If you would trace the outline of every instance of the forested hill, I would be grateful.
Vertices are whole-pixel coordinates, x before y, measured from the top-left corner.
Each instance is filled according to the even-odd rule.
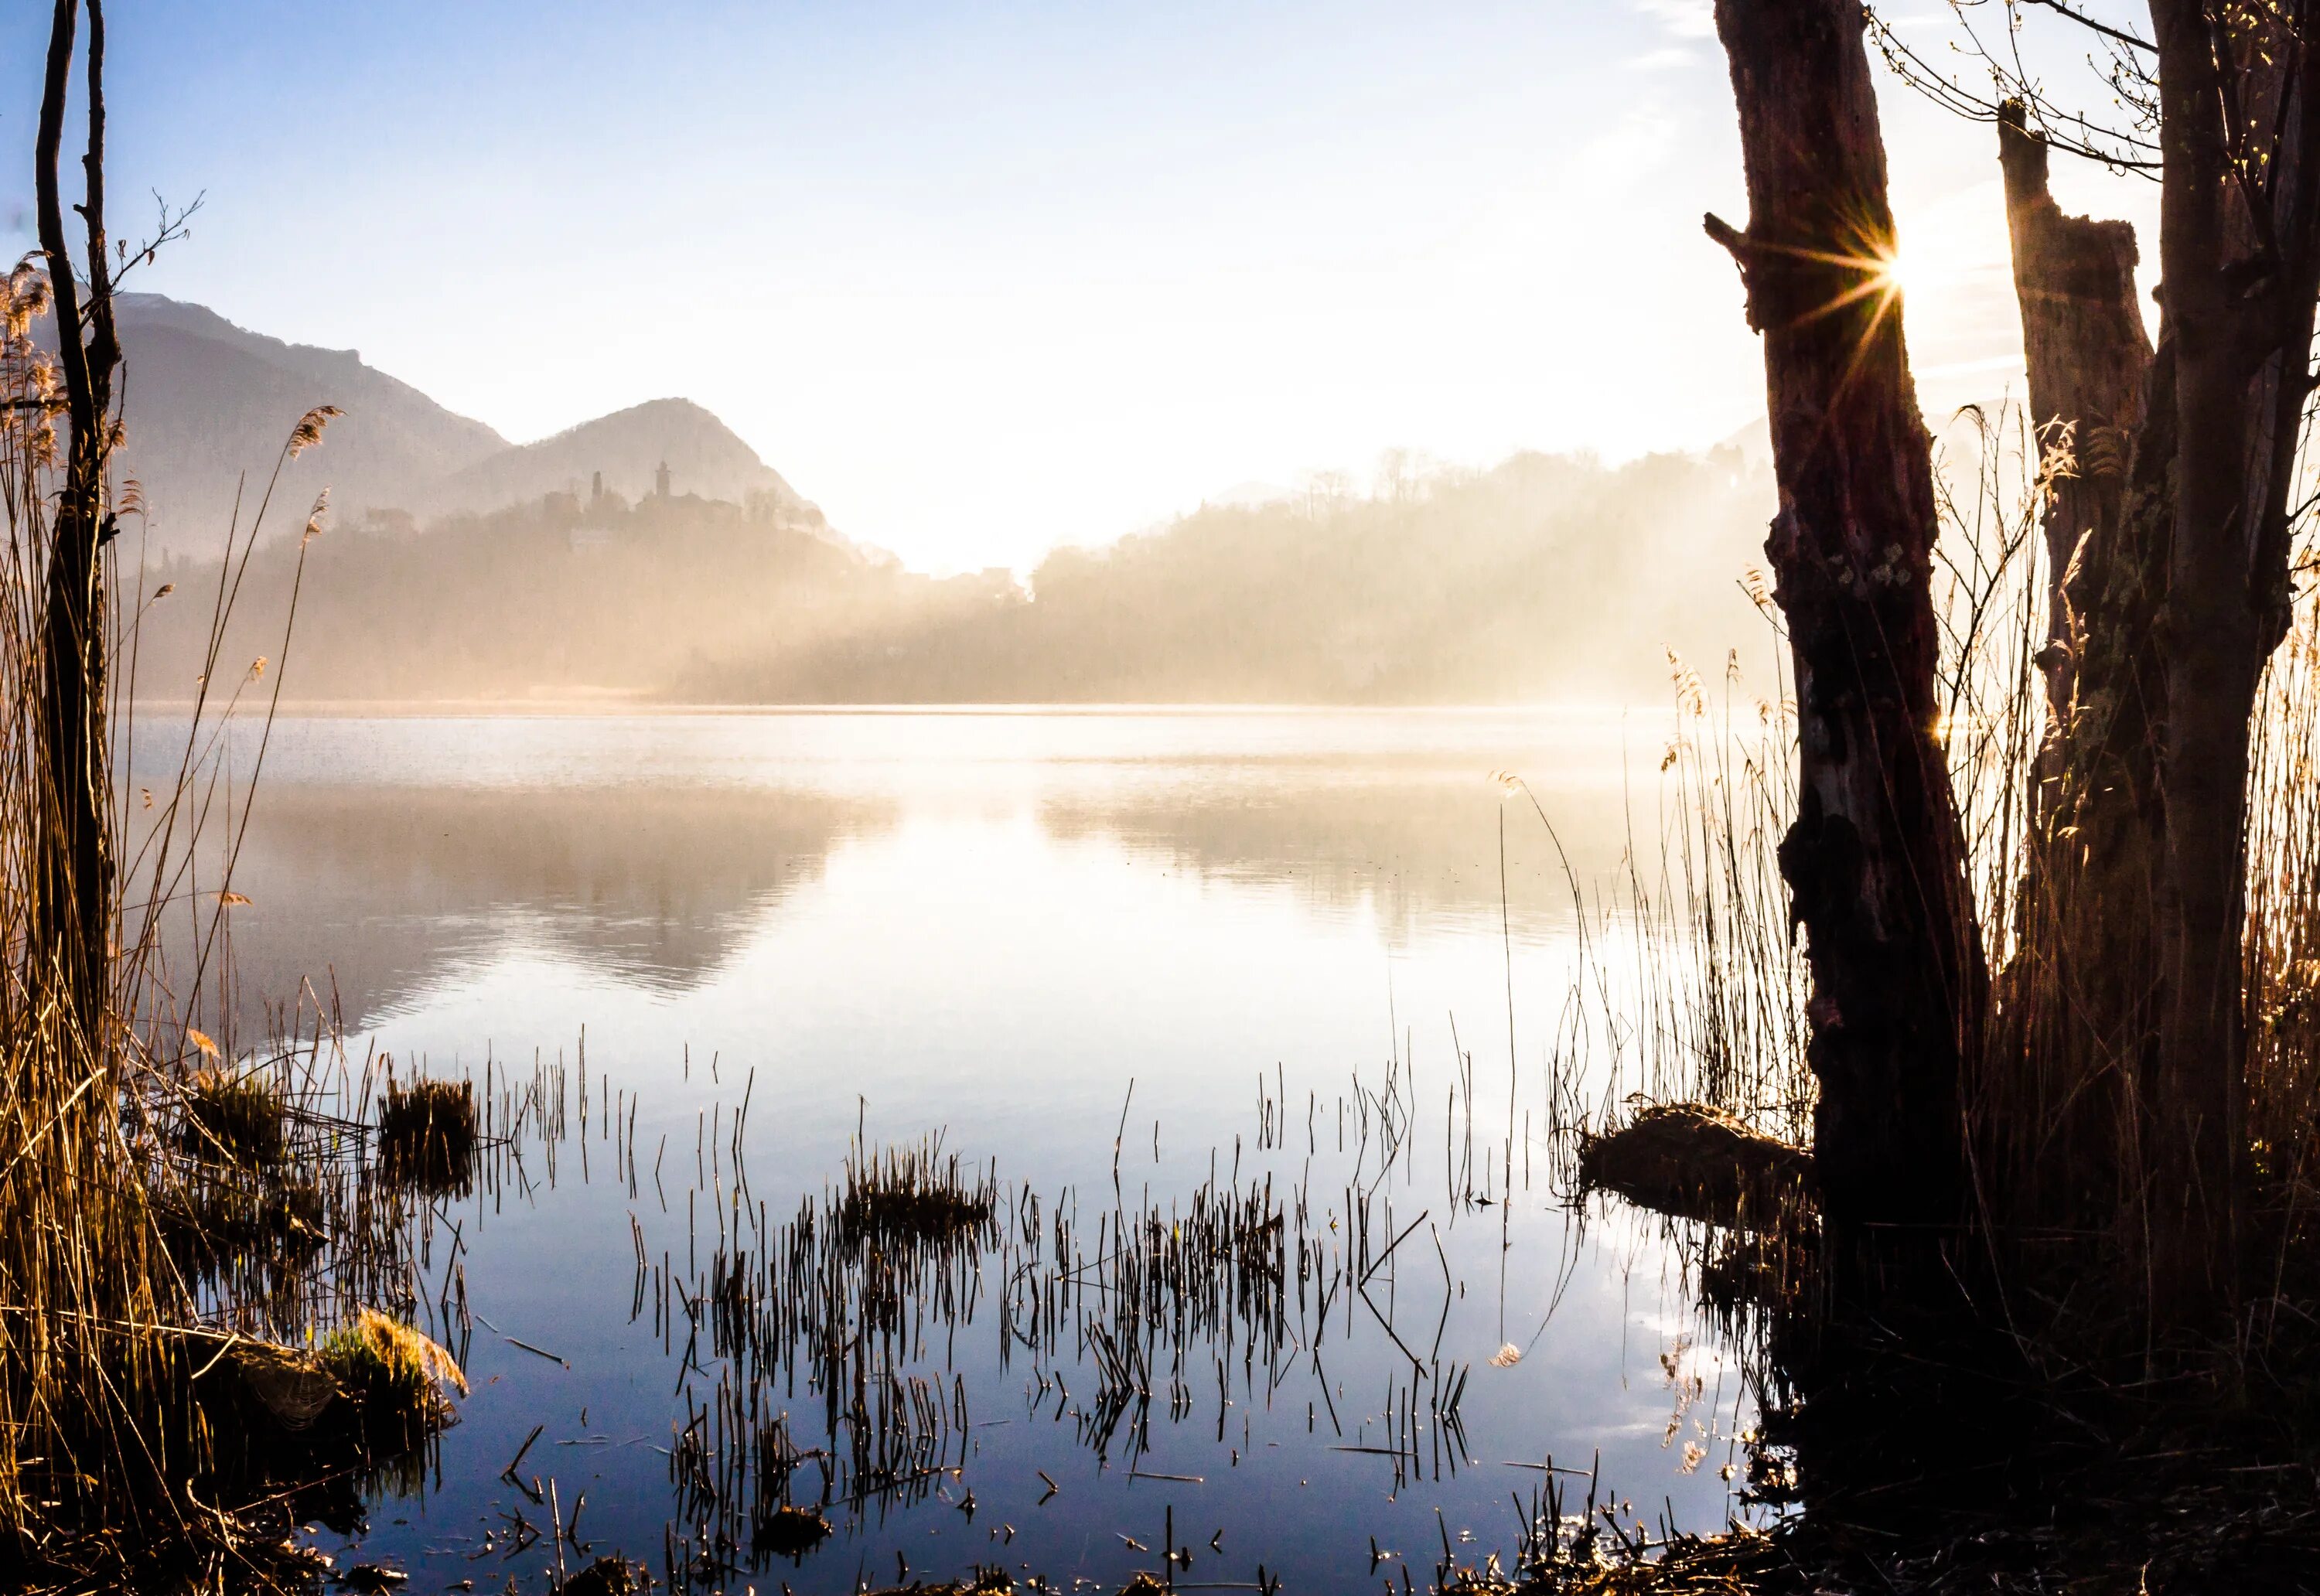
[[[1663,697],[1669,646],[1711,661],[1766,634],[1737,581],[1758,550],[1773,490],[1732,450],[1711,458],[1663,455],[1611,469],[1590,458],[1524,454],[1487,473],[1435,477],[1400,497],[1204,508],[1161,530],[1097,550],[1056,550],[1018,588],[980,603],[906,613],[804,647],[773,639],[748,655],[701,661],[675,684],[679,696],[708,701],[1470,703]]]
[[[121,392],[126,437],[114,468],[141,484],[150,547],[167,552],[221,547],[238,512],[246,528],[292,430],[309,408],[330,404],[343,413],[329,425],[327,447],[286,463],[264,530],[273,536],[294,536],[325,484],[342,520],[358,521],[375,509],[429,515],[486,514],[561,491],[585,494],[598,478],[607,491],[639,499],[653,491],[657,470],[666,465],[678,491],[744,503],[761,496],[796,510],[803,505],[788,484],[713,413],[684,399],[660,399],[625,408],[535,442],[519,445],[365,362],[358,352],[292,343],[244,329],[202,306],[152,295],[123,294],[115,303],[126,362]]]
[[[1769,662],[1770,637],[1737,583],[1758,554],[1773,494],[1768,476],[1731,449],[1704,456],[1662,455],[1612,467],[1585,457],[1520,455],[1487,472],[1442,475],[1383,496],[1208,508],[1104,549],[1053,552],[1021,583],[1004,571],[935,579],[832,537],[811,508],[759,494],[748,507],[684,495],[594,501],[559,493],[489,515],[450,518],[417,531],[402,517],[333,528],[313,543],[283,685],[291,699],[415,700],[620,695],[691,703],[1476,703],[1570,700],[1663,702],[1670,645],[1710,668],[1734,646]],[[177,585],[140,626],[140,692],[157,698],[186,697],[200,672],[215,570],[183,558],[147,577]],[[295,545],[261,548],[245,578],[220,672],[279,654]]]

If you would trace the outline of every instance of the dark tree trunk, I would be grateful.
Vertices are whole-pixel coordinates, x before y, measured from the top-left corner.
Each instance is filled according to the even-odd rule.
[[[2043,521],[2052,583],[2048,643],[2041,660],[2048,688],[2053,757],[2045,775],[2059,777],[2061,734],[2070,722],[2077,651],[2071,616],[2084,610],[2078,594],[2100,582],[2090,568],[2114,555],[2124,518],[2130,442],[2142,416],[2143,390],[2152,357],[2133,277],[2139,255],[2130,223],[2065,215],[2050,195],[2046,141],[2025,130],[2021,104],[2010,101],[1999,113],[1999,141],[2016,286],[2022,322],[2033,434],[2053,467]]]
[[[1962,838],[1935,721],[1936,625],[1928,588],[1936,520],[1928,445],[1906,354],[1898,293],[1887,269],[1893,235],[1880,126],[1857,0],[1717,0],[1716,15],[1736,95],[1751,216],[1744,234],[1710,217],[1708,231],[1735,253],[1747,289],[1749,324],[1763,334],[1780,509],[1766,543],[1791,642],[1799,712],[1799,813],[1779,854],[1812,971],[1810,1064],[1820,1084],[1814,1147],[1825,1214],[1834,1229],[1860,1238],[1874,1226],[1947,1227],[1963,1216],[1961,1062],[1977,1044],[1987,998],[1984,961],[1966,881]]]
[[[2172,518],[2172,349],[2154,363],[2133,281],[2137,249],[2130,224],[2064,215],[2048,192],[2046,141],[2025,130],[2019,102],[2000,108],[1998,135],[2034,428],[2047,455],[2044,530],[2050,572],[2049,637],[2040,657],[2050,711],[2038,765],[2036,853],[2025,887],[2019,948],[2000,984],[1999,1027],[1971,1116],[1983,1139],[1989,1202],[2004,1220],[2044,1229],[2141,1231],[2137,1189],[2125,1180],[2120,1151],[2134,1144],[2133,1096],[2123,1084],[2145,1075],[2155,1034],[2154,886],[2164,846],[2157,762],[2164,694],[2155,644]]]
[[[2158,894],[2158,939],[2164,993],[2156,1069],[2148,1093],[2154,1287],[2162,1327],[2211,1337],[2227,1330],[2237,1302],[2240,1230],[2245,1204],[2245,1044],[2243,1010],[2245,784],[2251,717],[2266,659],[2286,632],[2289,608],[2288,502],[2308,370],[2320,263],[2314,188],[2320,173],[2320,75],[2297,29],[2219,14],[2197,0],[2153,0],[2161,79],[2161,263],[2168,326],[2175,347],[2176,498],[2162,648],[2167,687],[2161,780],[2167,840]]]
[[[105,730],[105,646],[101,560],[113,374],[120,358],[113,326],[104,210],[104,23],[100,0],[86,0],[90,21],[86,73],[87,143],[83,156],[88,299],[83,304],[63,217],[58,175],[78,10],[77,0],[56,0],[36,148],[37,226],[51,283],[69,430],[66,475],[50,530],[42,636],[42,702],[40,726],[44,833],[40,841],[40,886],[34,922],[41,952],[66,1012],[87,1031],[99,1024],[105,1000],[112,876],[106,816],[109,781]]]

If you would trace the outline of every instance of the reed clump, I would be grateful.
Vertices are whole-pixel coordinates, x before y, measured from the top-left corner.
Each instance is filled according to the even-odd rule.
[[[1685,1102],[1642,1105],[1625,1124],[1611,1131],[1581,1134],[1577,1168],[1583,1190],[1605,1189],[1663,1214],[1733,1228],[1763,1229],[1776,1225],[1808,1201],[1811,1154],[1761,1130],[1730,1111],[1708,1105]]]
[[[159,1238],[170,1256],[194,1278],[213,1277],[244,1262],[293,1266],[313,1257],[330,1240],[326,1198],[320,1185],[308,1178],[256,1177],[231,1169],[213,1175],[204,1173],[157,1193],[152,1211]]]
[[[282,465],[322,429],[322,410],[302,421],[249,520],[229,529],[214,600],[212,646],[179,751],[133,773],[147,794],[131,816],[113,758],[133,746],[136,620],[171,591],[141,592],[134,552],[140,494],[107,462],[120,424],[93,372],[114,359],[101,220],[92,204],[88,278],[63,292],[70,256],[53,243],[0,281],[0,1143],[11,1150],[0,1173],[0,1579],[32,1588],[187,1588],[262,1582],[283,1561],[278,1427],[237,1399],[235,1347],[291,1340],[333,1311],[331,1282],[291,1277],[330,1251],[334,1221],[286,1076],[271,1065],[231,1067],[231,1038],[204,1035],[203,1004],[230,989],[224,925],[239,829],[204,821],[222,759],[222,722],[267,672],[219,658],[239,561],[260,531]],[[160,927],[196,905],[190,968],[163,969]],[[59,8],[46,101],[59,107],[73,46],[69,8]],[[90,371],[62,370],[50,349],[80,345]],[[86,48],[87,94],[101,93],[101,49]],[[55,337],[35,336],[34,323],[53,316]]]
[[[753,1536],[753,1550],[761,1555],[795,1559],[812,1550],[834,1532],[829,1520],[818,1509],[783,1505],[759,1520]]]
[[[994,1225],[998,1192],[987,1177],[970,1178],[956,1156],[942,1154],[939,1137],[915,1147],[889,1149],[860,1158],[850,1154],[845,1165],[845,1180],[832,1211],[832,1231],[842,1246],[887,1249],[920,1245],[938,1245],[980,1237]]]
[[[464,1192],[471,1186],[479,1138],[473,1083],[421,1078],[406,1083],[390,1081],[385,1089],[377,1119],[376,1142],[380,1169],[388,1180],[432,1194]]]
[[[349,1323],[331,1330],[316,1346],[315,1362],[354,1407],[367,1452],[377,1456],[408,1452],[430,1435],[456,1421],[457,1410],[446,1392],[468,1393],[465,1375],[448,1350],[410,1325],[367,1307]]]
[[[184,1120],[178,1141],[189,1156],[273,1169],[284,1161],[285,1104],[282,1091],[255,1075],[204,1069],[186,1084],[182,1100]]]

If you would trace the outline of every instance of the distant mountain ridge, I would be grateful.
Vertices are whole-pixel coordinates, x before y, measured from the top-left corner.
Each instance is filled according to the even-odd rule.
[[[218,549],[238,512],[246,529],[292,428],[309,408],[328,403],[342,409],[322,446],[285,466],[266,526],[277,533],[297,527],[325,485],[341,523],[383,509],[422,515],[485,514],[557,491],[587,494],[600,471],[606,489],[634,500],[652,490],[657,467],[667,464],[673,492],[745,503],[755,494],[793,508],[805,503],[787,482],[707,409],[683,399],[657,399],[598,418],[538,442],[514,445],[488,425],[449,410],[415,387],[364,363],[358,351],[291,343],[242,328],[204,307],[156,295],[122,294],[115,305],[125,364],[121,389],[127,432],[119,467],[143,486],[153,547],[165,554]]]
[[[657,471],[665,464],[670,471],[672,490],[740,504],[763,493],[785,505],[803,503],[790,485],[709,411],[687,399],[656,399],[575,426],[539,442],[502,449],[435,482],[414,509],[481,512],[566,491],[591,496],[600,477],[603,490],[634,501],[655,490]]]

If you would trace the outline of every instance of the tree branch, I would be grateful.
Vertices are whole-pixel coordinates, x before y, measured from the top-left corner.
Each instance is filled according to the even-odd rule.
[[[2021,3],[2039,5],[2056,13],[2102,36],[2155,55],[2158,50],[2156,44],[2130,32],[2104,23],[2074,9],[2063,0],[2021,0]]]

